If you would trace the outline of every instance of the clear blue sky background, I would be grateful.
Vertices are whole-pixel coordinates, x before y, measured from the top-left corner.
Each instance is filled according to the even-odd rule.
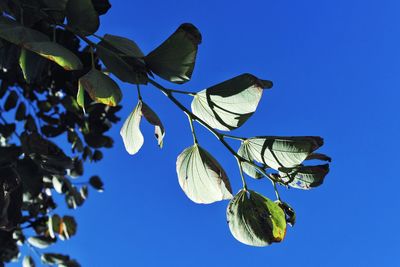
[[[357,0],[303,1],[131,1],[112,0],[112,9],[102,19],[100,34],[110,33],[128,37],[136,41],[146,54],[158,45],[183,22],[191,22],[199,28],[203,37],[192,81],[181,87],[163,83],[177,89],[196,91],[246,72],[274,81],[274,89],[265,92],[256,114],[240,129],[235,132],[239,135],[319,135],[324,137],[325,145],[320,151],[332,156],[331,172],[321,187],[311,191],[281,189],[283,198],[296,209],[298,217],[297,226],[289,229],[283,243],[263,248],[254,248],[239,243],[231,236],[226,221],[225,212],[228,201],[209,205],[198,205],[191,202],[180,189],[175,172],[175,161],[178,154],[192,142],[189,127],[185,116],[154,88],[143,88],[144,99],[159,114],[166,128],[165,147],[159,151],[153,138],[153,127],[143,122],[145,145],[137,156],[128,156],[118,133],[123,121],[136,104],[137,99],[135,87],[121,83],[124,93],[123,108],[120,114],[123,119],[112,131],[116,146],[105,153],[105,158],[101,163],[87,166],[86,175],[99,174],[104,178],[106,190],[101,195],[92,191],[87,203],[77,211],[65,211],[77,216],[79,223],[78,236],[50,250],[68,252],[84,266],[333,266],[400,266],[399,252],[400,233],[397,226],[399,209],[398,186],[399,146],[397,142],[400,128],[398,103],[400,83],[400,2],[396,0],[378,1]],[[235,160],[209,133],[197,127],[200,141],[224,166],[236,192],[240,189],[240,179]],[[249,180],[250,187],[272,198],[274,194],[268,181]]]

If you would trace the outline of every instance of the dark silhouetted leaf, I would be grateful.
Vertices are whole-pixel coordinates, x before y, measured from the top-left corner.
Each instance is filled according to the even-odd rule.
[[[104,185],[99,176],[92,176],[89,180],[89,184],[95,189],[100,192],[103,192],[104,190]]]
[[[68,0],[66,11],[67,20],[70,27],[79,31],[86,35],[90,35],[96,32],[99,27],[99,16],[94,7],[91,0]]]
[[[193,25],[189,23],[184,23],[166,40],[159,46],[151,52],[145,57],[145,61],[150,70],[162,78],[173,83],[182,84],[190,80],[192,75],[195,64],[198,46],[201,42],[202,37],[198,29]]]
[[[8,111],[16,107],[18,99],[18,96],[16,92],[15,91],[11,91],[8,96],[4,105],[4,110],[7,111]]]

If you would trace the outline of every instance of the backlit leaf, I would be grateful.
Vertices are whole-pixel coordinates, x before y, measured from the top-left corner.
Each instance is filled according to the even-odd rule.
[[[286,168],[289,170],[298,166],[314,151],[323,145],[323,139],[320,137],[307,136],[301,137],[281,137],[267,136],[265,137],[259,137],[251,138],[246,140],[247,146],[249,153],[254,160],[276,170],[287,172]]]
[[[28,49],[51,61],[52,61],[59,65],[66,70],[77,70],[82,69],[83,65],[79,58],[73,53],[69,50],[62,46],[54,42],[31,42],[24,44],[24,48]]]
[[[27,83],[34,83],[39,80],[42,73],[46,65],[46,61],[44,58],[37,54],[23,48],[21,51],[19,59],[19,65],[22,71],[24,78]]]
[[[22,263],[22,266],[25,267],[34,267],[36,266],[34,261],[32,257],[30,256],[24,256]]]
[[[328,163],[323,165],[313,166],[301,166],[290,173],[286,173],[280,172],[281,179],[285,182],[289,182],[289,186],[299,189],[308,190],[312,188],[316,187],[322,184],[326,175],[327,175],[329,171],[329,167]]]
[[[189,23],[184,23],[166,40],[159,46],[151,52],[145,57],[145,61],[150,70],[162,78],[168,81],[179,84],[185,83],[191,79],[192,74],[195,64],[198,47],[202,40],[199,30],[193,25]]]
[[[209,204],[213,202],[232,198],[232,192],[229,180],[224,170],[212,155],[198,145],[196,144],[186,149],[177,157],[176,167],[179,183],[182,189],[191,200],[197,203]]]
[[[258,179],[262,178],[264,176],[259,172],[258,172],[256,168],[250,164],[246,162],[243,162],[241,163],[243,171],[248,175],[253,178]],[[251,155],[249,151],[248,144],[249,143],[245,141],[243,142],[242,142],[237,154],[243,158],[251,162],[254,162],[254,158]]]
[[[128,153],[132,155],[136,154],[142,146],[144,142],[144,138],[140,130],[140,124],[142,116],[150,123],[155,126],[155,135],[159,146],[162,147],[164,138],[165,132],[163,125],[156,113],[145,103],[141,100],[139,100],[138,104],[125,121],[123,126],[120,131],[125,147]]]
[[[261,247],[266,246],[274,242],[280,242],[284,239],[286,232],[286,224],[285,213],[276,203],[254,191],[241,189],[230,202],[227,209],[227,220],[231,232],[236,239],[241,242],[248,245]]]
[[[272,82],[265,80],[261,80],[250,74],[243,74],[236,77],[201,91],[194,96],[191,106],[193,113],[214,128],[225,131],[229,131],[239,127],[255,112],[262,95],[264,89],[272,88]]]
[[[50,237],[40,236],[31,236],[33,237],[29,237],[27,240],[29,244],[35,247],[42,249],[46,248],[53,244],[56,241]]]
[[[144,54],[135,42],[131,40],[124,37],[117,36],[109,34],[106,34],[102,39],[111,45],[122,53],[128,56],[140,58],[144,57]]]
[[[120,101],[122,97],[121,91],[117,83],[108,76],[100,71],[96,70],[97,69],[93,69],[79,79],[79,84],[80,90],[84,89],[88,93],[92,100],[96,102],[105,104],[109,106],[116,106]]]

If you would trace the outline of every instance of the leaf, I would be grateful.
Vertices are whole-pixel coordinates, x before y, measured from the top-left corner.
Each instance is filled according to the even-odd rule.
[[[298,166],[314,151],[323,145],[323,139],[320,137],[307,136],[299,137],[281,137],[268,136],[264,137],[255,137],[246,140],[248,151],[251,157],[258,162],[276,170],[287,172]]]
[[[329,173],[329,167],[328,163],[323,165],[313,166],[301,166],[297,169],[291,173],[287,173],[280,172],[281,178],[284,182],[289,182],[289,185],[294,188],[306,190],[316,187],[322,184],[326,175]]]
[[[151,52],[145,57],[145,61],[150,70],[162,78],[173,83],[182,84],[190,80],[194,69],[198,47],[202,40],[199,30],[193,25],[189,23],[184,23],[166,40],[159,46]]]
[[[110,106],[115,106],[119,103],[122,98],[122,93],[116,82],[102,72],[95,69],[93,69],[79,79],[79,86],[78,90],[82,90],[82,88],[87,92],[93,101],[104,104]]]
[[[89,180],[89,184],[95,189],[100,192],[103,192],[104,190],[104,185],[99,176],[92,176]]]
[[[34,83],[40,80],[40,77],[46,65],[46,61],[44,58],[37,54],[23,48],[22,50],[21,48],[21,53],[19,59],[19,65],[22,71],[25,81],[29,84],[30,84]]]
[[[55,239],[56,235],[54,234],[60,234],[61,218],[59,215],[56,214],[52,216],[49,216],[47,223],[49,234],[52,239]]]
[[[50,0],[41,0],[41,1],[45,7],[46,6],[49,10],[47,12],[50,16],[50,17],[54,19],[55,22],[60,24],[64,22],[65,18],[65,13],[66,7],[68,0],[56,0],[58,1]]]
[[[139,100],[138,104],[128,117],[120,131],[125,147],[128,153],[132,155],[136,154],[140,149],[144,143],[144,139],[142,134],[140,130],[140,124],[142,116],[151,124],[155,126],[155,135],[159,146],[162,147],[164,138],[165,132],[163,125],[156,113],[145,103],[141,100]]]
[[[76,234],[77,228],[77,224],[74,218],[70,216],[64,216],[62,219],[61,226],[62,224],[62,230],[63,230],[61,234],[65,239],[69,239],[74,235]]]
[[[28,243],[35,247],[42,249],[46,248],[53,244],[55,241],[55,240],[49,237],[41,236],[32,236],[34,237],[30,237],[27,239]]]
[[[45,253],[41,255],[41,261],[45,264],[52,265],[57,264],[61,264],[69,261],[70,259],[70,257],[66,255],[53,253]]]
[[[79,58],[73,53],[69,50],[62,46],[54,42],[32,42],[24,44],[24,48],[34,52],[43,57],[49,60],[54,62],[59,65],[66,70],[78,70],[82,69],[83,65]]]
[[[261,247],[266,246],[274,242],[280,242],[284,239],[286,232],[286,224],[285,213],[276,203],[254,191],[241,189],[230,202],[227,209],[227,218],[229,227],[232,234],[238,241],[248,245]]]
[[[281,208],[284,211],[285,215],[286,221],[289,225],[293,227],[295,225],[296,219],[296,214],[294,210],[290,205],[285,202],[279,201],[275,201]]]
[[[108,0],[92,0],[93,5],[95,9],[99,15],[103,15],[107,13],[107,12],[111,7],[111,5]]]
[[[26,43],[30,42],[34,42],[49,41],[49,37],[38,31],[25,27],[13,20],[2,16],[0,18],[0,38],[4,39],[14,44],[21,46]]]
[[[225,172],[221,166],[212,155],[198,145],[196,144],[186,149],[177,157],[176,167],[179,183],[182,189],[185,193],[193,202],[198,203],[208,204],[213,202],[232,198],[232,192],[229,180]]]
[[[34,267],[36,266],[34,261],[32,257],[30,256],[24,256],[22,263],[22,266],[25,267]]]
[[[144,57],[144,54],[135,42],[131,40],[124,37],[117,36],[109,34],[105,34],[102,40],[103,40],[108,43],[113,47],[118,50],[123,54],[131,57],[142,58]]]
[[[318,153],[313,153],[307,156],[306,160],[320,160],[324,161],[331,162],[332,159],[328,156],[324,154]]]
[[[100,22],[99,21],[99,16],[94,7],[91,0],[68,0],[66,8],[66,13],[68,24],[71,28],[81,31],[84,35],[90,35],[94,33],[98,30]]]
[[[246,162],[241,162],[242,168],[243,171],[249,176],[256,179],[261,179],[259,178],[265,177],[259,172],[258,172],[256,168],[250,164]],[[237,153],[238,155],[247,160],[251,162],[254,162],[254,160],[249,152],[248,143],[249,142],[243,141]]]
[[[9,111],[14,108],[16,107],[18,100],[18,96],[16,92],[15,91],[11,91],[8,96],[4,104],[4,109],[5,111]]]
[[[84,112],[86,112],[85,109],[85,97],[84,92],[85,92],[84,88],[81,87],[83,86],[78,86],[77,98],[76,101],[78,105],[82,108]]]
[[[25,119],[26,113],[26,107],[24,103],[22,101],[18,106],[17,110],[15,114],[15,117],[16,121],[21,121]]]
[[[214,128],[225,131],[229,131],[240,127],[255,111],[261,98],[264,89],[268,89],[272,87],[272,82],[265,80],[261,80],[250,74],[242,74],[231,79],[208,88],[199,92],[195,95],[191,105],[193,113]]]
[[[138,58],[126,55],[120,50],[127,50],[126,46],[123,49],[121,44],[118,44],[116,48],[112,44],[116,45],[116,41],[114,39],[113,43],[103,40],[97,44],[96,48],[96,52],[98,56],[107,68],[107,70],[115,75],[119,80],[133,84],[147,84],[147,80],[146,69],[143,61],[139,60]]]

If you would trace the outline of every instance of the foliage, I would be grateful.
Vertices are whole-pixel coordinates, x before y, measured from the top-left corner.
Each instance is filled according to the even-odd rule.
[[[196,93],[166,88],[154,80],[154,75],[178,85],[187,83],[192,77],[199,45],[202,40],[199,30],[190,23],[183,24],[153,51],[145,55],[135,42],[124,37],[108,34],[101,37],[95,34],[100,25],[99,16],[105,14],[111,6],[107,0],[1,0],[0,35],[0,99],[0,202],[0,263],[19,259],[19,246],[27,245],[45,265],[80,266],[77,262],[66,255],[39,252],[60,240],[67,240],[77,233],[77,223],[72,216],[56,214],[57,205],[54,195],[63,195],[67,206],[73,210],[82,205],[88,196],[88,185],[101,193],[105,187],[99,176],[90,177],[87,182],[74,182],[76,178],[84,175],[84,162],[102,160],[102,149],[113,147],[113,139],[105,134],[119,119],[116,115],[123,94],[114,79],[137,85],[138,102],[120,130],[127,152],[135,155],[145,142],[140,127],[142,116],[155,127],[156,142],[162,147],[166,130],[160,119],[140,94],[140,86],[151,85],[166,95],[169,100],[187,115],[194,142],[178,156],[176,168],[180,185],[187,196],[196,203],[208,203],[230,199],[227,211],[228,224],[233,236],[239,241],[252,246],[264,246],[284,240],[287,224],[294,225],[296,216],[293,208],[279,198],[278,186],[308,189],[321,185],[329,170],[329,164],[313,166],[303,165],[310,160],[330,161],[330,157],[314,152],[324,144],[322,138],[312,136],[294,137],[263,136],[247,138],[224,133],[241,127],[256,110],[264,90],[272,88],[272,82],[245,73]],[[199,143],[195,132],[194,121],[210,131],[237,161],[243,188],[234,196],[227,174],[217,160]],[[257,179],[269,179],[274,187],[277,200],[273,201],[247,188],[245,175]],[[190,110],[175,98],[175,94],[183,94],[193,98]],[[24,255],[22,262],[23,266],[36,266],[32,255]],[[237,140],[241,146],[236,151],[227,139]],[[65,136],[72,150],[63,147]]]

